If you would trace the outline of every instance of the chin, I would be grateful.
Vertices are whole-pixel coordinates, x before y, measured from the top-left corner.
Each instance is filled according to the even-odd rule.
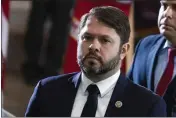
[[[84,72],[88,75],[90,76],[93,75],[97,75],[99,72],[99,70],[94,68],[84,68]]]
[[[85,60],[84,65],[85,67],[92,68],[99,68],[101,65],[98,61],[94,60]]]
[[[160,32],[161,34],[167,37],[169,35],[169,31],[168,31],[165,29],[161,29]]]
[[[86,70],[95,71],[99,69],[100,68],[95,65],[84,65],[84,67]]]
[[[170,33],[167,31],[163,32],[162,31],[163,37],[164,35],[167,39],[168,38],[170,37]]]
[[[87,73],[98,74],[101,67],[100,65],[94,63],[93,65],[88,63],[86,63],[82,66],[84,67],[84,71]]]

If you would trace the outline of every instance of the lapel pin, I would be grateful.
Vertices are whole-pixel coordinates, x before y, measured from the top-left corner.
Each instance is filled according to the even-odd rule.
[[[121,108],[123,104],[122,103],[121,101],[116,101],[115,105],[117,108]]]

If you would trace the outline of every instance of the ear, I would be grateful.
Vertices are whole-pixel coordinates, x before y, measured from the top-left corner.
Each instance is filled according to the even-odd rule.
[[[130,48],[130,44],[128,43],[126,43],[122,45],[121,48],[120,59],[123,60],[127,54],[127,52],[128,52]]]

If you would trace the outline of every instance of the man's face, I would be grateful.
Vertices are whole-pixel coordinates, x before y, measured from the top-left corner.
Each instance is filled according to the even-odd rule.
[[[161,34],[163,34],[167,38],[172,41],[173,39],[176,40],[176,0],[161,0],[160,3],[161,1],[161,6],[159,11],[158,22],[159,29]]]
[[[119,55],[121,55],[120,46],[120,38],[119,36],[113,28],[111,28],[100,22],[94,16],[90,16],[86,22],[85,26],[81,29],[79,36],[77,51],[77,60],[80,67],[86,74],[92,74],[94,75],[103,74],[117,67],[119,63],[119,60],[124,57]]]

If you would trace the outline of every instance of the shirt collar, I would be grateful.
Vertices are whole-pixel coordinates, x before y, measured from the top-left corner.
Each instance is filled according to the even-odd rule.
[[[87,87],[91,84],[96,84],[100,91],[100,96],[102,97],[108,93],[108,92],[114,88],[117,81],[120,75],[120,68],[115,74],[110,77],[103,80],[99,82],[95,83],[91,81],[91,80],[86,77],[84,73],[82,73],[82,78],[81,76],[82,80],[82,87],[83,93],[87,94],[87,90],[86,92]]]
[[[163,49],[167,48],[172,47],[171,41],[170,43],[167,39],[164,45],[163,48]]]

